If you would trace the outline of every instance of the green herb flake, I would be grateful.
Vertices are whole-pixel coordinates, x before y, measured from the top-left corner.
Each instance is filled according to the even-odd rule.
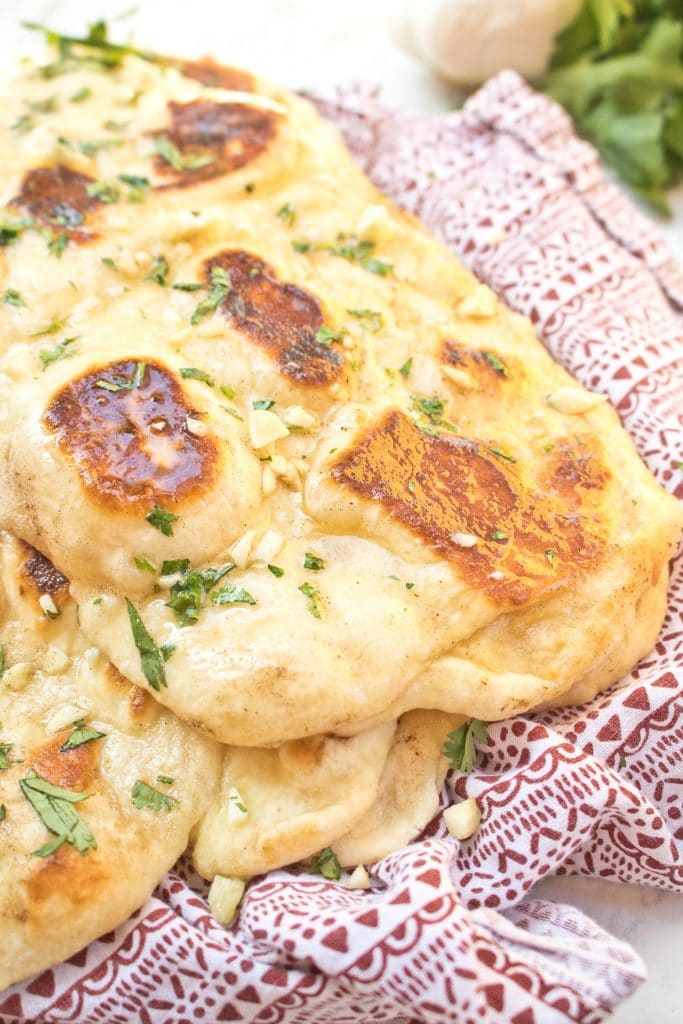
[[[238,603],[253,605],[257,604],[255,598],[245,589],[229,582],[212,595],[211,599],[213,604],[220,605]]]
[[[442,416],[444,409],[444,402],[435,395],[430,398],[422,398],[415,396],[410,396],[414,407],[423,414],[428,417],[431,422],[438,423]]]
[[[0,822],[4,821],[6,817],[6,808],[4,804],[0,804]]]
[[[157,570],[153,564],[149,560],[144,557],[134,557],[134,563],[139,570],[156,576]]]
[[[341,866],[336,856],[331,848],[327,847],[314,856],[311,860],[309,866],[309,870],[311,874],[320,875],[328,880],[334,880],[338,881],[341,877]]]
[[[498,447],[493,446],[488,448],[488,451],[493,455],[500,459],[510,463],[516,463],[517,459],[513,456]]]
[[[293,240],[291,244],[294,251],[300,254],[304,254],[310,251],[312,247],[311,243],[303,240]]]
[[[157,507],[156,507],[146,515],[145,520],[161,532],[164,536],[169,537],[173,536],[173,524],[177,522],[179,517],[172,513]]]
[[[65,843],[71,845],[82,855],[86,855],[90,849],[97,849],[97,843],[89,828],[75,809],[74,805],[89,798],[92,794],[72,792],[54,785],[38,775],[33,770],[19,783],[21,792],[31,805],[44,825],[56,837],[34,851],[32,855],[44,858],[48,856]]]
[[[175,781],[175,779],[169,776],[165,775],[157,775],[157,782],[164,785],[172,785]]]
[[[110,182],[100,181],[89,182],[86,187],[86,191],[88,196],[96,198],[104,204],[112,204],[116,202],[120,199],[120,193],[117,187]]]
[[[322,571],[325,567],[325,563],[323,559],[309,552],[305,552],[303,563],[303,567],[315,571]]]
[[[546,549],[544,553],[545,557],[551,566],[553,566],[555,562],[556,554],[553,549]]]
[[[131,601],[126,597],[126,603],[134,642],[140,655],[142,671],[151,688],[158,692],[162,687],[166,687],[167,683],[164,670],[164,663],[160,652]]]
[[[59,259],[68,245],[70,240],[69,235],[62,233],[55,235],[48,241],[47,246],[49,253]]]
[[[193,292],[202,290],[203,285],[198,282],[175,282],[171,287],[176,290],[187,292]]]
[[[189,567],[189,559],[185,558],[176,558],[178,559],[164,560],[162,563],[160,574],[163,577],[186,572]]]
[[[178,800],[157,790],[141,780],[137,780],[134,785],[131,792],[131,799],[134,805],[138,809],[147,809],[157,812],[163,812],[167,813],[174,809],[178,804]]]
[[[109,257],[102,257],[101,260],[102,264],[106,266],[114,272],[118,272],[118,269],[113,259]]]
[[[30,114],[24,113],[17,118],[10,127],[10,130],[19,136],[26,134],[33,130],[36,126],[35,119]]]
[[[493,351],[484,351],[483,354],[484,358],[498,375],[503,376],[507,376],[507,369],[505,365]]]
[[[95,730],[88,727],[85,721],[81,719],[73,723],[74,728],[70,735],[60,748],[60,751],[64,752],[97,740],[106,737],[106,734]]]
[[[315,334],[316,341],[324,345],[330,345],[331,343],[341,341],[348,332],[343,328],[337,331],[331,329],[326,327],[320,327]]]
[[[146,276],[145,281],[155,283],[163,287],[167,284],[166,279],[170,269],[167,259],[164,255],[158,255],[155,259],[148,275]]]
[[[277,216],[289,227],[293,226],[296,220],[296,209],[289,203],[284,203],[277,212]]]
[[[4,304],[16,307],[26,307],[26,303],[19,292],[14,289],[6,289],[3,293],[3,302]]]
[[[190,321],[192,325],[196,325],[206,316],[217,308],[228,293],[230,285],[227,273],[223,267],[216,266],[211,268],[211,284],[207,298],[202,301],[196,308],[193,313]]]
[[[254,192],[255,188],[255,184],[253,182],[249,182],[244,185],[244,192],[248,194],[252,194]]]
[[[176,649],[176,645],[170,643],[166,643],[160,646],[160,652],[165,663],[171,658]]]
[[[13,747],[13,743],[0,743],[0,771],[8,770],[13,762],[9,760],[9,755]]]
[[[47,327],[30,335],[30,337],[40,337],[57,333],[64,328],[64,322],[62,321],[52,320]]]
[[[501,529],[496,529],[490,533],[490,539],[494,541],[500,542],[504,542],[508,540],[507,534]]]
[[[450,767],[455,770],[467,773],[472,771],[476,758],[476,751],[475,740],[481,743],[487,742],[488,736],[488,727],[486,722],[474,719],[448,734],[443,750],[444,755],[448,758]]]
[[[414,582],[407,582],[405,585],[405,589],[409,591],[413,589],[415,585]]]
[[[267,567],[270,572],[277,578],[281,578],[284,574],[284,569],[278,566],[272,564],[268,564]]]
[[[176,620],[180,626],[185,627],[196,624],[205,598],[218,583],[222,579],[236,567],[233,563],[228,563],[222,567],[199,570],[185,571],[181,579],[171,587],[170,596],[167,606],[173,610]]]
[[[405,378],[409,376],[411,372],[413,363],[413,357],[411,356],[405,361],[399,369],[399,373]]]
[[[74,103],[81,103],[88,99],[92,96],[92,89],[84,85],[69,97],[69,102]]]
[[[215,381],[205,371],[192,367],[185,367],[180,369],[180,376],[185,379],[195,379],[200,381],[212,388],[215,386]]]
[[[307,599],[307,606],[308,610],[312,616],[320,620],[321,616],[320,611],[317,603],[320,596],[319,592],[313,585],[306,581],[297,588]]]
[[[275,401],[272,399],[260,399],[252,401],[252,409],[257,410],[269,410],[275,405]]]
[[[196,170],[214,162],[214,158],[208,154],[192,153],[183,156],[167,135],[161,135],[154,138],[153,143],[154,149],[158,156],[173,167],[177,171]]]
[[[376,333],[382,329],[384,325],[382,313],[368,309],[348,309],[347,313],[355,318],[371,333]]]
[[[69,358],[76,354],[76,350],[68,348],[78,339],[75,337],[63,339],[51,350],[42,350],[38,353],[41,363],[43,371],[51,364],[62,359]]]

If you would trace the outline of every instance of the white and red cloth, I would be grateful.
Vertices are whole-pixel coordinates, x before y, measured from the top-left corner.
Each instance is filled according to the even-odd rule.
[[[460,845],[446,834],[438,816],[418,841],[375,866],[372,891],[354,891],[299,872],[279,871],[251,883],[234,931],[216,926],[204,900],[205,887],[180,865],[132,920],[61,965],[0,994],[0,1024],[26,1020],[113,1024],[212,1024],[223,1021],[275,1024],[364,1024],[401,1020],[419,1024],[598,1024],[641,982],[645,970],[637,954],[571,907],[525,897],[535,881],[550,873],[575,873],[683,891],[683,557],[673,567],[669,612],[657,647],[631,674],[590,705],[508,720],[490,728],[490,741],[466,787],[483,809],[483,822],[475,838]],[[385,110],[368,90],[343,90],[318,106],[342,128],[355,155],[381,190],[418,216],[511,306],[528,315],[553,354],[589,388],[607,392],[657,479],[683,497],[683,474],[674,464],[683,457],[683,274],[650,224],[606,178],[593,149],[577,139],[564,112],[506,71],[487,84],[462,110],[442,117]],[[464,793],[464,778],[452,777],[446,786]]]

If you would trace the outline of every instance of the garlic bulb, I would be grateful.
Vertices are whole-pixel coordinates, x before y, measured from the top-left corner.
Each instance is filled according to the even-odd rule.
[[[395,18],[394,33],[399,44],[445,78],[461,85],[477,85],[504,68],[511,68],[532,79],[545,70],[552,51],[554,36],[576,15],[582,0],[404,0]]]

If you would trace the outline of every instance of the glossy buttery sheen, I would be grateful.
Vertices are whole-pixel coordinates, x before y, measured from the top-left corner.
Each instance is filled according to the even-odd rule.
[[[75,71],[50,83],[29,74],[3,95],[0,182],[9,213],[32,220],[15,243],[0,249],[2,287],[22,298],[0,307],[0,525],[41,552],[70,584],[84,638],[124,677],[193,727],[225,744],[219,794],[196,832],[195,859],[200,872],[250,875],[334,845],[343,864],[376,858],[410,839],[435,811],[445,768],[442,739],[463,715],[492,720],[542,705],[587,699],[619,677],[653,645],[664,614],[667,566],[683,521],[678,504],[654,482],[607,403],[587,393],[551,360],[526,321],[505,308],[418,224],[376,192],[354,164],[335,132],[306,101],[209,62],[156,64],[129,57],[120,71]],[[160,576],[163,561],[180,559],[196,570],[234,566],[199,602],[194,624],[184,624],[167,602],[179,575]],[[150,691],[131,628],[127,601],[138,611],[155,646],[173,648],[158,690]],[[49,93],[59,102],[24,134],[9,126]],[[230,815],[230,791],[237,788],[249,815],[242,821]],[[86,87],[92,91],[83,103],[68,99]],[[147,520],[166,513],[164,531]]]

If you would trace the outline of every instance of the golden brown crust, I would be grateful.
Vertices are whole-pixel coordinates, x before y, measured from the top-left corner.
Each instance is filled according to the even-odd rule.
[[[24,594],[28,592],[37,600],[42,594],[49,594],[55,601],[58,606],[67,599],[69,590],[69,581],[44,555],[28,544],[21,542],[21,546],[26,553],[24,558],[19,567],[20,579],[20,593]]]
[[[331,473],[338,484],[348,487],[368,501],[380,502],[393,520],[409,528],[438,553],[453,563],[461,576],[495,602],[524,603],[548,588],[567,583],[598,563],[604,551],[605,535],[596,525],[571,514],[572,510],[557,498],[529,490],[514,459],[495,446],[460,437],[429,436],[400,412],[390,411],[361,434],[354,445],[335,461]],[[475,545],[464,549],[453,536],[461,533],[478,539]]]
[[[56,786],[76,792],[85,792],[95,781],[98,771],[100,748],[97,743],[92,742],[81,744],[71,749],[61,750],[70,733],[69,729],[44,742],[30,751],[26,758],[27,767],[34,770],[36,774]]]
[[[197,81],[210,88],[217,88],[245,92],[254,91],[254,79],[252,75],[242,70],[220,64],[210,57],[206,57],[199,60],[181,60],[176,64],[182,74]]]
[[[343,358],[333,345],[325,344],[316,337],[325,320],[321,304],[314,295],[297,285],[280,281],[272,267],[262,259],[244,250],[225,250],[205,262],[205,278],[210,281],[212,268],[220,267],[227,272],[230,284],[228,292],[221,305],[221,311],[231,323],[257,345],[265,349],[276,363],[280,372],[298,384],[317,388],[326,387],[341,377],[343,370]]]
[[[199,99],[184,103],[169,101],[170,125],[166,133],[171,142],[184,157],[194,156],[207,158],[207,164],[178,170],[161,156],[156,156],[155,167],[158,173],[173,180],[159,187],[163,189],[185,187],[213,179],[245,167],[264,153],[275,138],[279,116],[271,110],[242,103],[223,103],[206,99]]]
[[[164,502],[179,503],[209,489],[214,480],[218,455],[214,441],[208,437],[198,437],[188,428],[188,418],[197,415],[188,402],[179,380],[160,364],[127,360],[106,365],[72,380],[53,397],[44,415],[44,421],[55,434],[60,446],[75,462],[83,483],[95,500],[110,507],[131,508],[147,511]]]
[[[491,394],[496,394],[505,383],[510,388],[511,367],[510,361],[491,349],[475,349],[448,338],[443,344],[441,359],[444,365],[465,372],[475,389]],[[520,369],[515,363],[514,376],[519,379]],[[519,388],[519,381],[514,382]]]
[[[36,224],[50,229],[57,234],[64,234],[76,242],[85,242],[95,236],[83,226],[90,212],[101,205],[100,198],[88,193],[88,185],[92,184],[93,179],[62,164],[52,166],[34,168],[25,174],[20,191],[11,201],[10,205],[22,213],[29,215]]]

